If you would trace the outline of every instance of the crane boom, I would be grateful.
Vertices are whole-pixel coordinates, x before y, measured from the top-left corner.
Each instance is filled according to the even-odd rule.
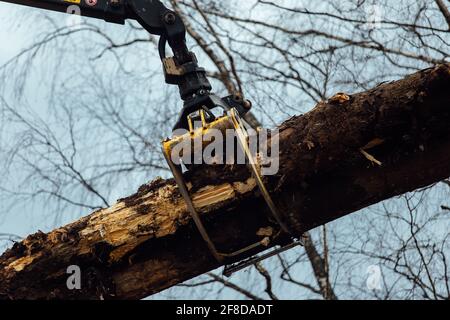
[[[16,4],[65,13],[70,13],[70,7],[76,5],[80,10],[80,14],[83,16],[100,19],[114,23],[123,24],[127,18],[131,18],[134,16],[125,12],[124,8],[119,5],[111,5],[111,0],[1,0],[1,2],[6,2]],[[120,3],[118,2],[113,2],[114,3]]]

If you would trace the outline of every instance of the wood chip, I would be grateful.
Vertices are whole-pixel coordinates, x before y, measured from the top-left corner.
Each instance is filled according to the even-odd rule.
[[[364,150],[362,149],[360,149],[360,151],[367,159],[373,163],[379,165],[377,166],[382,166],[382,162],[381,162],[371,155]]]

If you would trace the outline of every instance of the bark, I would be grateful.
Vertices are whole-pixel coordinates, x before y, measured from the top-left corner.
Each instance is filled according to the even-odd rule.
[[[275,202],[282,212],[284,221],[296,235],[381,201],[440,181],[450,176],[450,65],[441,65],[417,73],[396,82],[386,83],[366,92],[351,95],[339,94],[327,101],[320,103],[309,113],[290,119],[280,126],[280,172],[275,176],[266,177],[266,182]],[[46,234],[40,232],[15,245],[0,257],[0,297],[7,299],[49,299],[53,298],[76,299],[136,299],[148,296],[219,267],[196,230],[173,181],[158,179],[149,184],[142,186],[135,195],[119,200],[115,206],[96,212],[76,222]],[[194,201],[214,241],[223,252],[238,249],[261,239],[258,235],[261,228],[277,228],[245,167],[236,166],[223,168],[208,167],[191,173],[185,177],[191,183]],[[82,290],[68,290],[66,269],[70,265],[79,265],[82,271]]]

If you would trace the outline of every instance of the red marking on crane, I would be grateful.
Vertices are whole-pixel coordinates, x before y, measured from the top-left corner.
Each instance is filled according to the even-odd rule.
[[[97,4],[97,0],[85,0],[86,4],[89,6],[95,6]]]

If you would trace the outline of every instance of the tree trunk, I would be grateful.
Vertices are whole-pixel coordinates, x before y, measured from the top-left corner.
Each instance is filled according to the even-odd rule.
[[[280,172],[275,176],[266,177],[266,184],[282,214],[283,221],[296,235],[383,200],[435,183],[450,176],[450,65],[441,65],[414,74],[400,81],[383,84],[369,91],[350,96],[339,94],[327,101],[320,103],[309,113],[289,120],[280,126]],[[11,299],[65,298],[70,299],[140,299],[219,267],[194,225],[174,181],[158,179],[141,187],[135,195],[120,200],[113,207],[98,211],[76,222],[46,234],[38,233],[15,245],[0,257],[0,298]],[[186,178],[191,184],[194,201],[213,240],[222,251],[231,251],[261,240],[260,229],[270,227],[277,228],[257,190],[253,179],[243,167],[208,168],[188,174]],[[81,290],[67,290],[67,267],[76,264],[81,268],[82,282]]]

